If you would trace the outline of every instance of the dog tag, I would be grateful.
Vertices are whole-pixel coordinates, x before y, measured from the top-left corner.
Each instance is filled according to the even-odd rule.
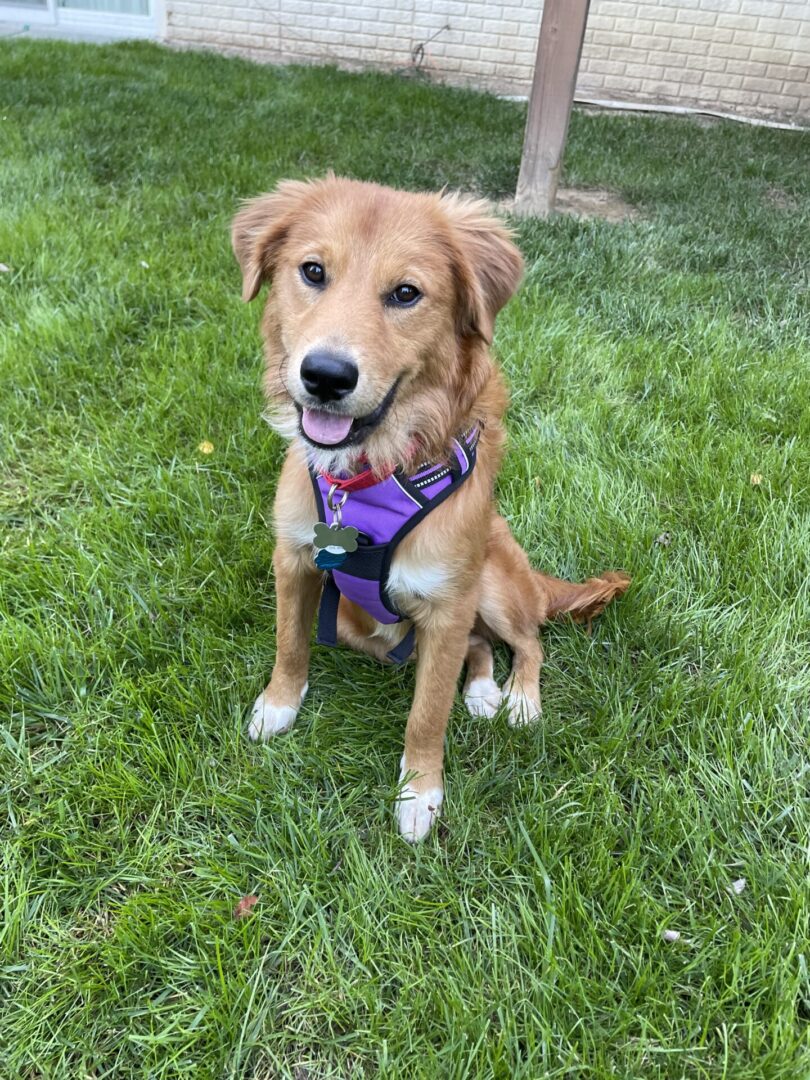
[[[349,553],[357,550],[357,544],[358,530],[352,526],[343,527],[336,521],[330,527],[321,521],[315,525],[313,543],[317,551],[315,563],[319,569],[330,570],[338,568],[346,559]]]

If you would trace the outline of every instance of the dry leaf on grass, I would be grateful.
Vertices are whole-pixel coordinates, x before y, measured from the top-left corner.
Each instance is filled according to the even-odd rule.
[[[233,911],[233,918],[237,920],[244,918],[249,915],[258,901],[258,896],[250,894],[242,897],[236,905]]]
[[[762,474],[758,473],[752,473],[750,476],[750,482],[752,486],[760,486],[762,482],[763,478]]]

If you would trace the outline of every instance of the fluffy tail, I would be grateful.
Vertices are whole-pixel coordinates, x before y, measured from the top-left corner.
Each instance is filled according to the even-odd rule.
[[[589,579],[583,583],[571,583],[537,572],[535,577],[540,599],[538,619],[541,626],[548,620],[567,613],[576,622],[585,623],[590,633],[592,620],[616,597],[623,595],[631,583],[631,577],[622,571],[611,571]]]

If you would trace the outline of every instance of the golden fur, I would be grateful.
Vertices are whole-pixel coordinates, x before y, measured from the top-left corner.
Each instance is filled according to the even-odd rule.
[[[275,505],[276,548],[274,558],[278,607],[277,658],[271,681],[254,708],[251,736],[262,739],[291,726],[306,691],[310,636],[323,578],[314,565],[311,539],[317,514],[307,474],[307,459],[329,472],[356,471],[364,458],[380,475],[397,466],[412,472],[422,461],[446,459],[452,438],[475,422],[482,428],[476,468],[461,490],[436,508],[399,546],[392,568],[392,594],[399,608],[415,622],[417,639],[416,688],[406,727],[398,810],[400,830],[409,841],[423,838],[436,816],[442,799],[443,741],[457,680],[466,659],[465,700],[473,713],[491,715],[504,698],[511,723],[528,723],[540,714],[539,675],[542,659],[537,626],[564,612],[587,622],[629,586],[627,575],[610,572],[576,585],[536,572],[494,507],[492,493],[504,446],[505,386],[489,352],[496,315],[519,285],[523,261],[508,232],[483,202],[458,195],[408,193],[331,176],[314,182],[282,182],[274,192],[248,202],[233,221],[233,247],[243,272],[243,299],[254,299],[264,281],[273,280],[262,323],[266,355],[265,387],[273,423],[292,440],[279,481]],[[300,434],[296,406],[308,404],[299,369],[307,352],[327,347],[353,356],[361,375],[345,406],[355,418],[372,413],[399,379],[392,407],[362,444],[341,449],[311,446]],[[383,627],[343,597],[338,626],[340,640],[382,659],[408,626]],[[493,639],[504,640],[513,650],[513,668],[503,692],[493,683]],[[400,310],[383,301],[401,281],[414,285],[423,293],[416,306]],[[313,290],[302,280],[298,267],[312,259],[328,269],[328,287]]]

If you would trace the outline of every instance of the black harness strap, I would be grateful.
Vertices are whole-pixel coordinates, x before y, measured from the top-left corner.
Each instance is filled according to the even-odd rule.
[[[337,646],[337,624],[338,608],[341,594],[335,582],[332,574],[328,573],[325,577],[320,601],[316,642],[322,645]]]
[[[415,645],[415,626],[412,624],[407,633],[396,647],[389,651],[387,655],[389,660],[396,664],[401,664],[407,661],[413,652]]]
[[[337,630],[338,609],[341,594],[334,580],[333,575],[330,573],[325,576],[319,608],[316,644],[335,647],[338,643]],[[391,662],[399,665],[405,663],[413,652],[415,644],[415,628],[412,624],[408,631],[402,639],[387,655]]]

